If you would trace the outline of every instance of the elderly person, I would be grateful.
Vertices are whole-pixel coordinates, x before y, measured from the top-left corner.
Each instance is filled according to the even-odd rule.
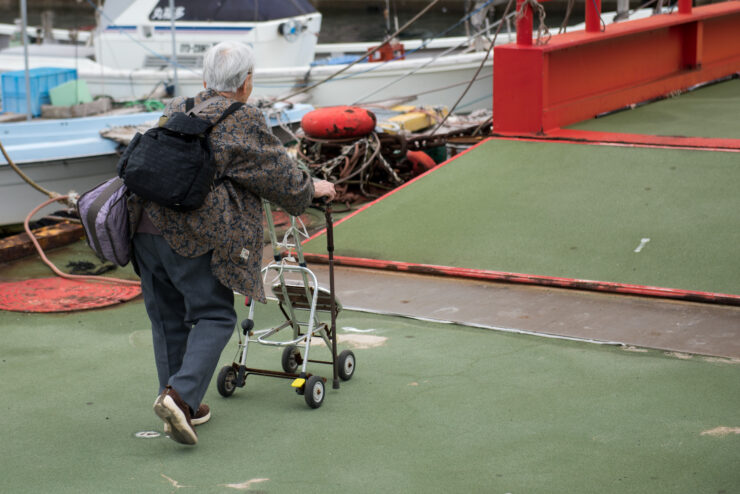
[[[160,393],[154,404],[154,411],[165,423],[165,430],[173,440],[186,444],[197,444],[197,435],[193,427],[210,419],[210,410],[202,401],[224,348],[233,333],[236,323],[233,290],[264,303],[265,297],[260,275],[263,238],[261,197],[296,215],[301,214],[314,198],[325,197],[331,200],[335,194],[333,185],[325,181],[314,181],[292,161],[277,138],[272,135],[260,110],[250,105],[244,105],[213,128],[209,141],[216,163],[218,181],[200,208],[185,213],[135,198],[143,208],[142,218],[133,239],[135,267],[141,278],[145,306],[151,322]],[[254,59],[250,48],[240,43],[225,42],[212,47],[204,57],[204,90],[193,99],[196,106],[206,101],[198,115],[214,123],[233,102],[246,103],[252,89]],[[186,109],[186,98],[174,98],[165,111],[165,116]]]

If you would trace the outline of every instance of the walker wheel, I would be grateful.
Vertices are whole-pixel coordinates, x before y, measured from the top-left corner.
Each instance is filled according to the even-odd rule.
[[[236,388],[237,374],[232,366],[224,366],[220,371],[217,378],[217,388],[220,394],[224,397],[228,397],[232,395]]]
[[[323,403],[325,392],[325,387],[323,379],[319,376],[311,376],[305,385],[304,396],[307,405],[312,408],[319,408]]]
[[[294,345],[289,345],[284,348],[281,361],[283,370],[287,373],[295,373],[299,365],[302,361],[298,347]]]
[[[339,377],[344,381],[350,380],[355,372],[356,364],[355,356],[352,351],[348,350],[343,350],[340,354],[337,359],[338,373]]]

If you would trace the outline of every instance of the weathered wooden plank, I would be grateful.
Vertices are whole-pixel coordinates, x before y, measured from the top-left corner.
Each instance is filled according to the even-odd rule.
[[[84,236],[84,231],[81,225],[65,221],[57,224],[38,228],[33,231],[34,235],[43,249],[48,249],[63,246],[76,241]],[[35,247],[26,232],[0,239],[0,262],[7,262],[31,255],[35,253]]]

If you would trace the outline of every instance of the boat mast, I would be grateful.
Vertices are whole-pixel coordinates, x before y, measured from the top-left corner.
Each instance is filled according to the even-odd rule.
[[[23,43],[24,51],[25,86],[27,108],[26,119],[31,121],[32,117],[30,86],[29,58],[28,51],[27,28],[27,7],[26,0],[21,0],[21,11],[22,25],[21,34]]]
[[[386,7],[384,13],[384,15],[386,23],[386,35],[389,35],[392,31],[391,32],[390,17],[390,0],[386,0]]]
[[[174,0],[169,0],[171,23],[172,51],[172,63],[174,74],[174,85],[173,96],[178,96],[178,88],[177,55],[176,50],[176,38],[175,31],[176,33],[175,20],[175,4]]]

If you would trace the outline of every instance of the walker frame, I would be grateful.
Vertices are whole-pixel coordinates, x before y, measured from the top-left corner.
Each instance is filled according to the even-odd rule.
[[[300,219],[290,215],[290,225],[284,235],[282,242],[278,242],[271,206],[268,201],[262,200],[273,252],[273,260],[262,269],[263,280],[271,270],[278,273],[272,291],[286,320],[277,327],[254,331],[255,302],[248,299],[249,315],[241,324],[241,332],[237,331],[239,337],[237,354],[232,364],[222,367],[217,379],[218,392],[225,397],[231,396],[238,387],[244,387],[248,376],[257,375],[291,380],[291,385],[299,395],[303,395],[308,406],[312,408],[319,408],[324,402],[326,378],[308,372],[308,363],[332,365],[333,371],[333,389],[339,389],[341,380],[348,381],[354,374],[356,361],[353,351],[345,350],[337,356],[336,317],[342,306],[335,297],[333,254],[333,222],[330,203],[315,208],[323,210],[326,222],[327,248],[329,255],[329,291],[320,286],[314,272],[306,266],[300,239],[308,236],[304,225],[298,226]],[[252,368],[247,366],[247,357],[250,343],[283,348],[281,363],[283,371]],[[321,338],[331,352],[331,361],[308,358],[311,352],[312,340],[317,337]],[[275,336],[288,328],[292,328],[292,338],[276,341]],[[317,312],[330,312],[330,324],[319,320]],[[299,320],[298,311],[309,312],[305,320]],[[288,273],[300,275],[298,279],[286,279]]]

